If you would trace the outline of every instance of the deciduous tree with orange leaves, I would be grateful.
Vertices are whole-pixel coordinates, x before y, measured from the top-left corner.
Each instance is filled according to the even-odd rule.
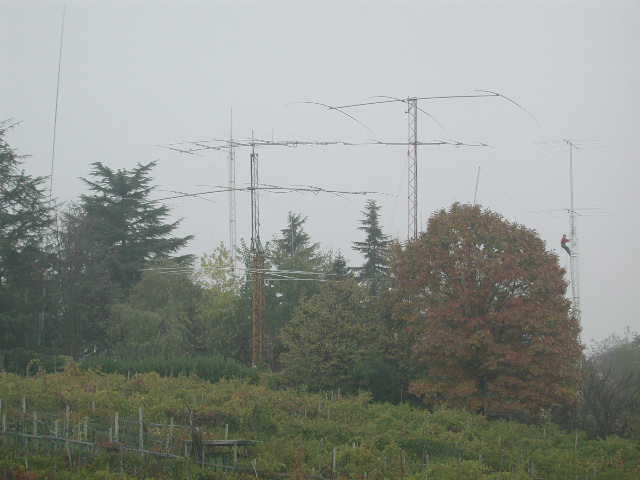
[[[489,415],[535,415],[543,409],[571,405],[576,399],[582,346],[579,340],[580,325],[577,319],[570,311],[570,303],[565,297],[567,285],[556,254],[546,250],[545,245],[535,231],[507,220],[493,211],[456,203],[447,210],[439,210],[429,220],[427,231],[404,247],[396,247],[393,269],[397,297],[396,314],[402,317],[415,339],[414,352],[423,374],[411,384],[411,391],[430,405],[443,404],[483,412]]]

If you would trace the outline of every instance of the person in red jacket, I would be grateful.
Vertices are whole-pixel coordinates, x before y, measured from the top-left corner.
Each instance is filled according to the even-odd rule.
[[[566,237],[566,233],[565,235],[564,233],[561,239],[561,246],[571,257],[571,251],[567,245],[570,241],[570,239]]]

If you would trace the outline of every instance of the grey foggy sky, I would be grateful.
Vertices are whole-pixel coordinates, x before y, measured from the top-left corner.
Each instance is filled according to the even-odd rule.
[[[226,154],[214,152],[187,158],[160,147],[176,141],[229,136],[229,111],[233,107],[235,136],[279,138],[367,140],[373,135],[348,118],[310,105],[290,104],[301,99],[334,104],[359,102],[377,94],[404,97],[471,93],[475,89],[497,90],[519,101],[539,119],[540,125],[504,100],[488,99],[421,103],[446,127],[444,131],[424,115],[419,116],[419,139],[447,138],[488,142],[493,148],[422,147],[419,153],[420,222],[424,224],[429,213],[457,201],[472,201],[476,167],[481,166],[478,202],[537,231],[567,267],[567,256],[559,249],[559,237],[569,230],[566,214],[535,212],[569,207],[568,152],[559,139],[572,138],[585,146],[575,154],[575,207],[602,207],[608,215],[579,218],[584,341],[599,339],[628,326],[638,331],[640,307],[634,296],[639,271],[637,197],[639,100],[640,3],[636,1],[569,2],[471,1],[321,1],[67,1],[54,194],[60,202],[70,202],[85,190],[78,178],[88,175],[90,162],[101,161],[114,168],[132,168],[137,162],[160,161],[153,175],[163,190],[197,191],[227,182]],[[26,155],[29,174],[49,175],[59,32],[63,1],[0,1],[0,119],[13,118],[23,123],[9,135],[9,143]],[[395,237],[406,239],[406,148],[373,146],[260,150],[261,182],[280,185],[309,184],[340,189],[381,191],[383,229]],[[353,264],[361,261],[349,248],[361,236],[357,228],[365,198],[294,194],[284,195],[262,194],[262,239],[268,239],[283,226],[288,209],[308,215],[307,230],[324,248],[340,249]],[[194,198],[168,202],[175,216],[185,218],[179,233],[196,235],[188,251],[201,255],[228,238],[227,195],[221,194],[212,203]],[[407,120],[401,103],[350,110],[383,140],[406,141]],[[238,193],[238,237],[248,237],[250,225],[247,194]],[[248,182],[248,152],[237,151],[238,183]]]

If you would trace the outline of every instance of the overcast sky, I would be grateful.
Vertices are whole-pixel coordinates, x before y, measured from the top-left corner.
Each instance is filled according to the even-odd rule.
[[[560,210],[569,206],[568,150],[562,138],[574,139],[581,148],[574,155],[576,208],[602,208],[604,216],[587,209],[578,220],[584,340],[599,339],[628,327],[640,331],[640,304],[634,297],[640,272],[638,203],[640,1],[317,1],[67,1],[53,196],[61,203],[75,200],[85,190],[78,177],[88,176],[90,162],[100,161],[114,168],[132,168],[139,162],[159,161],[154,173],[159,189],[194,192],[227,183],[227,155],[212,151],[192,158],[162,148],[172,142],[228,137],[232,107],[234,136],[272,138],[363,141],[371,139],[407,141],[407,118],[403,104],[376,105],[348,111],[374,130],[370,132],[344,115],[295,101],[310,100],[336,105],[366,101],[377,94],[397,97],[472,94],[476,88],[499,91],[525,106],[540,122],[503,100],[494,98],[420,103],[444,128],[421,113],[418,128],[420,141],[447,138],[491,144],[490,148],[422,147],[419,152],[419,204],[421,226],[433,210],[473,199],[476,171],[481,167],[477,202],[537,231],[567,268],[567,256],[558,248],[561,235],[569,231],[568,216]],[[9,134],[9,142],[25,155],[29,174],[49,175],[62,1],[0,0],[0,119],[12,118],[23,123]],[[384,231],[404,241],[407,230],[407,147],[370,146],[364,147],[267,148],[259,150],[262,183],[379,191]],[[326,249],[341,250],[353,265],[362,261],[350,248],[352,241],[361,239],[357,228],[365,198],[304,194],[262,194],[262,239],[269,239],[283,226],[289,209],[308,216],[307,232]],[[227,194],[210,197],[215,203],[196,198],[170,201],[174,216],[184,218],[179,233],[196,235],[189,250],[199,255],[228,240]],[[250,230],[248,194],[238,193],[238,236],[248,238]],[[248,151],[237,151],[239,185],[248,182]]]

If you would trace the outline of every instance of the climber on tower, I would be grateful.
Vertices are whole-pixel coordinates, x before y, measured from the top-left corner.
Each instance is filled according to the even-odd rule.
[[[566,233],[565,235],[564,233],[561,239],[561,246],[571,257],[571,251],[567,245],[570,241],[570,239],[566,237]]]

